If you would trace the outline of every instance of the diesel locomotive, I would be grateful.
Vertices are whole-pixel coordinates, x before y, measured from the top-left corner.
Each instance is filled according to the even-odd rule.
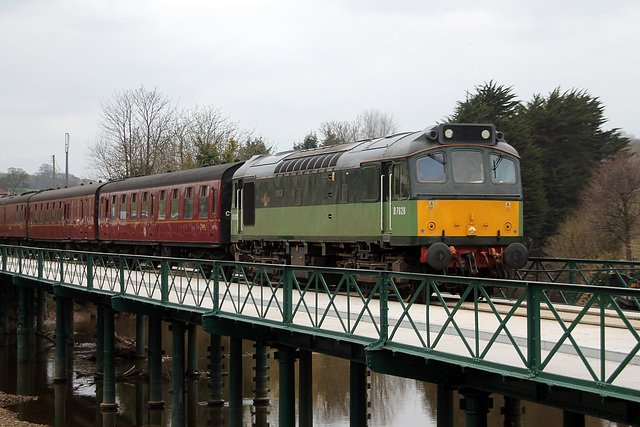
[[[438,124],[424,130],[310,150],[255,156],[248,161],[27,194],[0,199],[0,242],[7,243],[170,256],[230,259],[252,262],[417,272],[445,272],[451,274],[502,277],[525,265],[529,254],[522,242],[522,191],[518,153],[491,124]]]

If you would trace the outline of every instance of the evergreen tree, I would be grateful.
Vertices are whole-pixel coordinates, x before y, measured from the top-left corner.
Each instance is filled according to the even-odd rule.
[[[316,133],[312,131],[306,135],[303,141],[299,143],[294,143],[293,148],[295,150],[304,150],[308,149],[317,148],[319,144],[318,139]]]

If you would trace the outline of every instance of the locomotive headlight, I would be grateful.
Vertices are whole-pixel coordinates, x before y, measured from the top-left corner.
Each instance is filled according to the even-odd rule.
[[[477,230],[475,225],[468,225],[467,230],[467,235],[476,235]]]

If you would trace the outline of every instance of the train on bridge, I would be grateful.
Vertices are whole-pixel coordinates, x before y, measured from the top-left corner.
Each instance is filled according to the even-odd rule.
[[[438,124],[424,130],[308,150],[256,156],[247,161],[90,184],[77,187],[39,191],[0,199],[0,243],[170,256],[227,259],[239,261],[429,273],[446,271],[451,274],[508,277],[510,270],[524,267],[529,252],[522,243],[522,191],[518,153],[491,124]]]

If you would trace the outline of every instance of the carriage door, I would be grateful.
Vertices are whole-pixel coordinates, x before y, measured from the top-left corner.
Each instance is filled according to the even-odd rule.
[[[382,165],[382,172],[379,179],[380,181],[380,225],[383,241],[389,242],[392,232],[392,228],[391,211],[392,207],[391,198],[391,185],[393,177],[393,168],[391,163],[386,163]]]
[[[243,179],[236,182],[235,192],[237,213],[237,233],[242,236],[245,226],[251,226],[255,225],[255,182],[243,182]]]

